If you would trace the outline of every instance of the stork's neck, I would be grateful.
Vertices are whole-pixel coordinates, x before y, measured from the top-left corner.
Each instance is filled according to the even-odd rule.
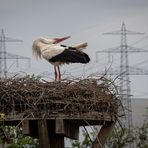
[[[48,42],[43,42],[45,43],[41,42],[38,42],[37,44],[38,48],[42,51],[48,47],[54,45],[52,43]]]
[[[43,42],[39,42],[38,41],[37,46],[41,49],[47,46],[49,44],[41,43]]]

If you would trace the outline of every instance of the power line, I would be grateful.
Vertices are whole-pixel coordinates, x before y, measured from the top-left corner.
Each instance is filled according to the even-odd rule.
[[[10,59],[15,59],[18,67],[18,60],[20,59],[29,61],[28,62],[28,66],[30,66],[30,58],[18,55],[12,54],[13,53],[8,53],[6,50],[6,42],[22,42],[22,40],[15,39],[8,37],[5,36],[4,31],[5,30],[1,29],[0,44],[0,78],[6,78],[7,76],[8,71],[7,64],[7,60]]]
[[[127,30],[125,25],[123,21],[121,29],[119,30],[107,33],[104,34],[109,35],[120,35],[121,37],[121,44],[115,48],[111,48],[96,52],[96,63],[97,61],[97,54],[100,53],[113,53],[115,54],[120,53],[120,65],[119,69],[115,70],[112,70],[112,69],[107,73],[110,74],[115,75],[119,75],[119,89],[121,96],[121,100],[124,107],[126,108],[125,113],[126,114],[125,118],[122,119],[122,125],[130,130],[131,130],[132,126],[132,114],[131,109],[132,111],[131,100],[131,92],[130,79],[129,75],[148,75],[148,71],[143,70],[139,68],[129,66],[129,59],[128,54],[131,53],[138,53],[143,52],[148,53],[148,50],[143,49],[139,48],[135,48],[131,46],[127,45],[127,35],[141,35],[145,34],[143,33],[132,31]],[[148,38],[148,36],[145,37],[134,43],[132,45],[136,44]],[[133,144],[129,144],[129,147],[132,148],[135,146]],[[101,73],[103,73],[102,71]]]

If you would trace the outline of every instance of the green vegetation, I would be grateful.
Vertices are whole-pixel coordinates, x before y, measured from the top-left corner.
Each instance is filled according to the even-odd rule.
[[[1,127],[0,136],[0,142],[1,144],[7,141],[7,144],[8,142],[10,146],[8,147],[15,148],[37,148],[38,146],[38,140],[33,138],[29,136],[26,136],[22,134],[22,129],[18,127],[10,126],[3,126],[5,127]]]

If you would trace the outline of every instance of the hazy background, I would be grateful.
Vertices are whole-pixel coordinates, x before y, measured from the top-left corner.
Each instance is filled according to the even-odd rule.
[[[89,46],[85,51],[89,54],[91,58],[91,62],[85,67],[80,64],[75,64],[67,66],[62,66],[62,73],[70,74],[75,76],[79,76],[91,74],[93,72],[101,71],[108,67],[110,63],[107,59],[109,55],[100,54],[98,59],[98,63],[95,62],[96,58],[96,51],[114,47],[120,45],[120,36],[111,36],[103,35],[103,33],[121,29],[122,22],[124,21],[127,29],[139,32],[144,32],[146,35],[134,36],[128,36],[127,40],[129,45],[133,45],[134,47],[148,49],[148,0],[0,0],[0,29],[4,29],[6,36],[14,38],[23,40],[23,43],[10,43],[6,44],[7,53],[8,52],[15,54],[26,56],[31,58],[31,66],[29,69],[27,66],[27,62],[23,60],[20,60],[18,69],[15,65],[15,61],[10,61],[8,67],[9,72],[14,72],[23,71],[31,74],[33,73],[37,75],[42,73],[46,71],[50,73],[49,77],[53,78],[53,66],[48,64],[46,61],[35,60],[32,56],[31,46],[34,39],[40,36],[49,37],[62,37],[66,35],[70,35],[71,39],[67,40],[62,44],[70,45],[74,45],[74,44],[87,41]],[[136,97],[146,97],[147,99],[148,93],[147,89],[148,87],[148,76],[131,76],[132,94]],[[129,54],[129,61],[130,65],[148,70],[148,54],[142,53],[137,53],[135,54]],[[119,55],[114,54],[113,59],[113,66],[118,68],[120,60],[119,59]]]

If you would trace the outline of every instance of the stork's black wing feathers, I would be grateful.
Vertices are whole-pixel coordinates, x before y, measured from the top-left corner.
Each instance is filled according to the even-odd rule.
[[[74,48],[72,48],[68,47],[70,48],[66,49],[60,54],[56,56],[51,58],[51,59],[48,60],[51,62],[64,62],[79,63],[88,63],[90,60],[89,56],[85,53],[77,50]]]

